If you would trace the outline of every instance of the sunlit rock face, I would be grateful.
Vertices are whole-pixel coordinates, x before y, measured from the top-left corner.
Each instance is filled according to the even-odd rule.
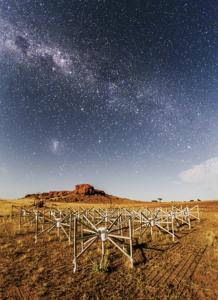
[[[94,186],[93,186],[89,184],[79,184],[75,186],[75,190],[73,191],[77,194],[86,195],[97,195],[95,194],[105,195],[105,192],[102,190],[95,189]]]
[[[95,190],[93,186],[89,184],[79,184],[75,186],[75,193],[78,194],[91,195],[95,194]]]

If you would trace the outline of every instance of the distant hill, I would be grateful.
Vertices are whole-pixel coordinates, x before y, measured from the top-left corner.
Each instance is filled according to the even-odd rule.
[[[133,204],[142,203],[141,201],[137,201],[110,195],[101,190],[95,189],[92,185],[88,184],[78,184],[80,185],[76,185],[74,190],[72,191],[53,191],[41,193],[31,194],[26,195],[25,198],[32,198],[37,201],[38,200],[42,200],[46,202],[53,202],[76,203],[103,204]]]

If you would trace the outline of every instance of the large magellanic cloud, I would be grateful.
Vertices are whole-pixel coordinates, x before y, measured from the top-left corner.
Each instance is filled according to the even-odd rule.
[[[181,172],[179,175],[179,177],[183,182],[188,183],[200,183],[204,185],[210,185],[210,186],[215,184],[218,183],[218,157],[213,157],[197,165],[192,166],[191,168]]]

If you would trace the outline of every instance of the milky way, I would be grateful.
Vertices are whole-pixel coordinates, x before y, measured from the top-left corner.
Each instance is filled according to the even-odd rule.
[[[15,182],[20,171],[24,177],[11,194],[25,193],[29,184],[29,192],[60,188],[81,181],[89,181],[112,192],[145,199],[165,194],[169,199],[172,191],[176,197],[188,197],[193,195],[181,180],[180,173],[217,155],[218,110],[217,95],[218,70],[217,23],[218,4],[214,1],[182,1],[171,3],[167,1],[5,1],[0,2],[0,171],[0,175],[8,187],[10,182]],[[2,194],[8,196],[6,188],[2,189]],[[205,187],[203,195],[208,193]]]

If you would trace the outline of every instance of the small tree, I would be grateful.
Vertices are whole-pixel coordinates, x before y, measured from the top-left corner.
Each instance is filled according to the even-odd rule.
[[[163,199],[161,198],[157,198],[160,203]]]

